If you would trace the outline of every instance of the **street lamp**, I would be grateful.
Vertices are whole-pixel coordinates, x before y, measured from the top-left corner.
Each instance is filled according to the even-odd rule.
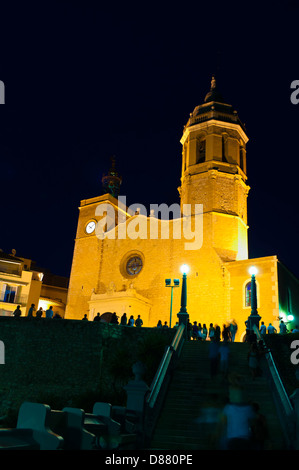
[[[248,318],[248,324],[249,330],[253,331],[253,327],[255,324],[258,329],[259,327],[259,322],[261,318],[257,310],[257,298],[256,283],[256,279],[255,277],[258,271],[256,267],[252,266],[251,268],[250,266],[249,272],[251,276],[251,313],[249,317]]]
[[[173,295],[173,288],[178,287],[179,287],[180,283],[180,280],[178,279],[173,279],[173,284],[171,284],[172,279],[165,279],[165,287],[171,287],[171,294],[170,311],[170,318],[169,327],[171,328],[172,315],[172,311]]]
[[[179,319],[179,324],[184,323],[187,333],[187,321],[189,317],[188,313],[187,312],[187,273],[188,275],[190,269],[188,265],[184,264],[185,265],[182,265],[180,269],[183,275],[182,282],[181,301],[181,305],[180,312],[177,314]]]

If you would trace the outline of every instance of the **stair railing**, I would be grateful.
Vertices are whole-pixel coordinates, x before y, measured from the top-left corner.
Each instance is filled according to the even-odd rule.
[[[158,368],[154,378],[151,384],[150,389],[145,401],[144,424],[144,442],[145,446],[149,444],[156,422],[159,416],[171,376],[171,373],[181,352],[185,337],[184,333],[185,329],[184,324],[180,324],[171,345],[167,347]]]
[[[257,337],[258,341],[262,341],[265,351],[266,351],[265,356],[268,365],[269,377],[271,382],[274,399],[277,405],[277,409],[287,445],[289,448],[293,448],[295,440],[295,416],[293,407],[284,386],[274,361],[273,356],[264,339],[260,333],[256,325],[254,325],[253,330]]]

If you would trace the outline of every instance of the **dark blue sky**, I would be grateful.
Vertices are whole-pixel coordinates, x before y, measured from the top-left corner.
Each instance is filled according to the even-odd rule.
[[[246,127],[249,140],[247,147],[248,183],[251,188],[248,199],[249,247],[250,257],[276,255],[299,277],[298,226],[298,209],[299,107],[290,103],[291,81],[299,79],[297,26],[299,10],[298,1],[244,2],[188,2],[166,6],[139,3],[111,2],[104,6],[95,1],[52,1],[38,2],[18,2],[1,6],[0,54],[0,79],[5,82],[6,104],[0,107],[1,213],[0,248],[8,252],[14,247],[20,256],[28,257],[57,274],[69,275],[80,200],[101,194],[101,177],[108,170],[112,153],[116,156],[118,168],[123,177],[121,193],[127,196],[128,205],[137,202],[144,204],[179,202],[177,188],[180,184],[181,158],[180,138],[190,112],[202,101],[209,88],[212,74],[216,72],[218,85],[225,99],[234,106]]]

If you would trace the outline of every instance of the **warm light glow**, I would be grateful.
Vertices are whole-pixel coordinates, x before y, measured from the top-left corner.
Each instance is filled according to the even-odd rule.
[[[287,318],[289,321],[293,321],[294,320],[294,316],[291,314],[287,316]]]
[[[249,271],[250,275],[256,275],[258,271],[256,267],[254,266],[253,266],[249,268]]]
[[[181,266],[180,271],[181,269],[182,274],[188,274],[190,269],[188,265],[185,264]]]

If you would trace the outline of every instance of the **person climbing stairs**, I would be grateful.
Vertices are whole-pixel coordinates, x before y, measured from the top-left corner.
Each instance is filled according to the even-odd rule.
[[[221,448],[223,437],[216,432],[219,427],[219,417],[226,403],[233,400],[254,403],[259,407],[259,412],[265,417],[269,434],[265,443],[265,449],[284,449],[284,438],[268,382],[264,374],[260,374],[253,379],[248,364],[248,355],[249,345],[246,343],[228,342],[229,352],[228,372],[226,378],[220,371],[212,378],[211,374],[209,353],[211,342],[185,341],[181,355],[172,377],[160,415],[153,434],[150,449],[208,450]]]

